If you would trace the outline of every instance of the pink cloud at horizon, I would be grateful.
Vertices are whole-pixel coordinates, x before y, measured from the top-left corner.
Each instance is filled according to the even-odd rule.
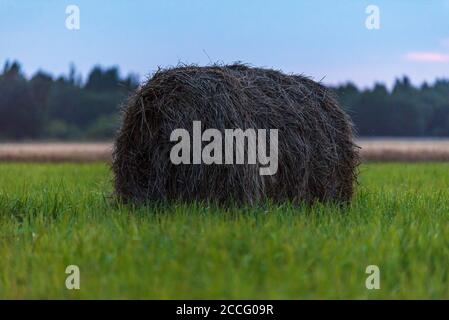
[[[405,55],[405,59],[409,61],[420,62],[449,62],[449,54],[444,54],[436,52],[410,52]]]

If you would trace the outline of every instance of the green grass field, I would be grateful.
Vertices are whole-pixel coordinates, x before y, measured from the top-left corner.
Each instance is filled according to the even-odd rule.
[[[110,172],[105,164],[0,164],[0,298],[212,298],[267,299],[338,298],[449,298],[449,164],[370,164],[361,166],[360,184],[352,204],[346,208],[319,204],[311,208],[296,208],[286,204],[281,206],[269,205],[255,209],[234,209],[226,211],[201,205],[170,205],[155,207],[135,207],[116,204],[109,197],[112,190]],[[365,289],[366,265],[378,265],[381,272],[381,290]],[[81,273],[81,290],[67,290],[65,268],[71,264],[79,265]]]

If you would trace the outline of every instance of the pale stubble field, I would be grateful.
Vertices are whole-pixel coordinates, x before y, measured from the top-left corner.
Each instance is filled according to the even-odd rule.
[[[112,143],[105,142],[95,143],[67,143],[41,142],[39,143],[0,143],[0,161],[49,162],[84,162],[109,161],[111,157]],[[416,161],[420,162],[425,161],[449,161],[449,139],[394,139],[387,138],[383,139],[359,139],[357,143],[361,148],[362,159],[366,161],[405,161],[412,162]]]

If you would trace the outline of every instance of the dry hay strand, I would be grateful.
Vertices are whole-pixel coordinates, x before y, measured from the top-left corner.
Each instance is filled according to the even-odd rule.
[[[114,175],[115,194],[124,202],[149,202],[171,200],[247,204],[251,205],[265,201],[302,203],[323,202],[347,202],[351,199],[359,161],[358,148],[353,141],[353,126],[349,117],[339,106],[333,94],[326,87],[302,75],[287,75],[275,70],[249,67],[241,64],[234,65],[186,66],[159,70],[131,96],[123,108],[123,123],[114,144],[112,168]],[[175,143],[170,141],[170,134],[174,129],[183,128],[192,133],[192,121],[202,121],[202,130],[214,127],[224,134],[224,129],[278,129],[278,169],[277,174],[261,176],[259,171],[260,164],[228,165],[184,165],[174,165],[170,160],[170,150]]]

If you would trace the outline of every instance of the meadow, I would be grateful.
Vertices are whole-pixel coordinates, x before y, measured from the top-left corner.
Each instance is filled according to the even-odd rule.
[[[311,207],[295,207],[289,204],[268,204],[255,208],[232,208],[225,210],[212,205],[198,204],[170,204],[146,206],[134,206],[117,203],[112,197],[111,174],[105,163],[6,163],[0,163],[0,298],[63,298],[80,299],[84,298],[217,299],[322,299],[449,298],[449,163],[370,163],[361,165],[359,183],[352,203],[347,206],[317,204]],[[381,273],[381,289],[368,291],[365,286],[367,265],[378,265]],[[67,265],[78,265],[81,273],[81,290],[68,290],[65,286]]]

